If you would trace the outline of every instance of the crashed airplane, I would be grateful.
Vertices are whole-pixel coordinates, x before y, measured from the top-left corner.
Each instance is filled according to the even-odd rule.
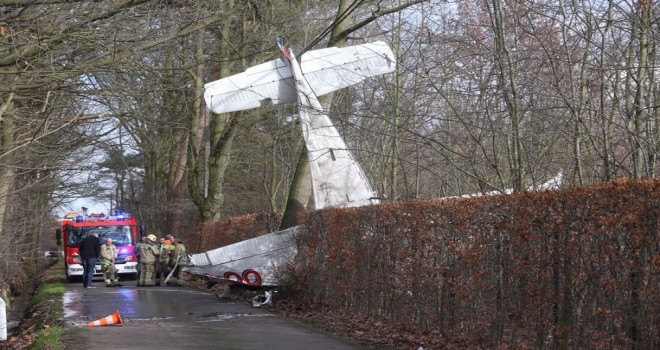
[[[204,97],[209,109],[215,113],[226,113],[260,107],[263,101],[269,101],[273,104],[298,102],[298,115],[309,157],[314,209],[356,207],[375,204],[379,202],[367,178],[319,102],[318,97],[359,83],[368,78],[394,71],[396,62],[394,55],[388,45],[382,42],[376,42],[342,48],[329,48],[311,51],[302,55],[299,63],[291,50],[285,47],[282,39],[277,39],[283,58],[264,63],[250,68],[244,72],[206,84]],[[264,235],[202,253],[194,254],[189,265],[183,269],[189,273],[208,277],[212,281],[227,281],[258,287],[276,286],[281,279],[283,268],[296,257],[297,250],[295,238],[297,226],[288,229]]]

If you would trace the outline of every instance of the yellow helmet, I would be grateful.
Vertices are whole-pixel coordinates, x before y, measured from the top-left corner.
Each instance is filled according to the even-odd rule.
[[[157,241],[157,237],[153,234],[149,234],[147,237],[147,239],[153,242],[156,242]]]

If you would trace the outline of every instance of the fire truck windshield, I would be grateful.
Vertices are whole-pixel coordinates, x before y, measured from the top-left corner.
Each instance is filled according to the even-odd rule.
[[[70,232],[68,239],[68,245],[71,247],[77,247],[82,240],[83,239],[93,233],[98,233],[100,242],[104,243],[107,238],[112,238],[114,245],[118,246],[133,245],[134,243],[130,226],[98,226],[96,227],[87,227],[73,228]]]

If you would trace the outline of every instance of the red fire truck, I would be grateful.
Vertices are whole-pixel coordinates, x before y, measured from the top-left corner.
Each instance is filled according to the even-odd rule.
[[[62,228],[56,229],[56,237],[58,245],[62,245],[64,257],[64,268],[68,283],[82,278],[83,272],[78,248],[81,241],[90,234],[97,233],[102,244],[108,238],[112,238],[113,244],[117,246],[118,254],[115,264],[121,279],[135,279],[137,275],[137,261],[135,245],[138,241],[138,234],[142,234],[142,228],[138,227],[136,219],[127,214],[117,212],[117,215],[109,216],[94,214],[88,216],[67,214],[62,222]],[[94,277],[102,275],[100,260],[95,269]]]

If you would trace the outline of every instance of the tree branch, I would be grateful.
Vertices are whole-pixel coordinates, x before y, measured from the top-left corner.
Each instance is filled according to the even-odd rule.
[[[350,34],[358,30],[379,18],[386,15],[398,12],[416,4],[428,1],[429,0],[413,0],[405,4],[395,7],[389,9],[381,10],[379,5],[377,10],[372,12],[371,16],[357,23],[341,32],[337,35],[332,37],[328,46],[334,46],[335,43],[341,40],[346,38]]]

